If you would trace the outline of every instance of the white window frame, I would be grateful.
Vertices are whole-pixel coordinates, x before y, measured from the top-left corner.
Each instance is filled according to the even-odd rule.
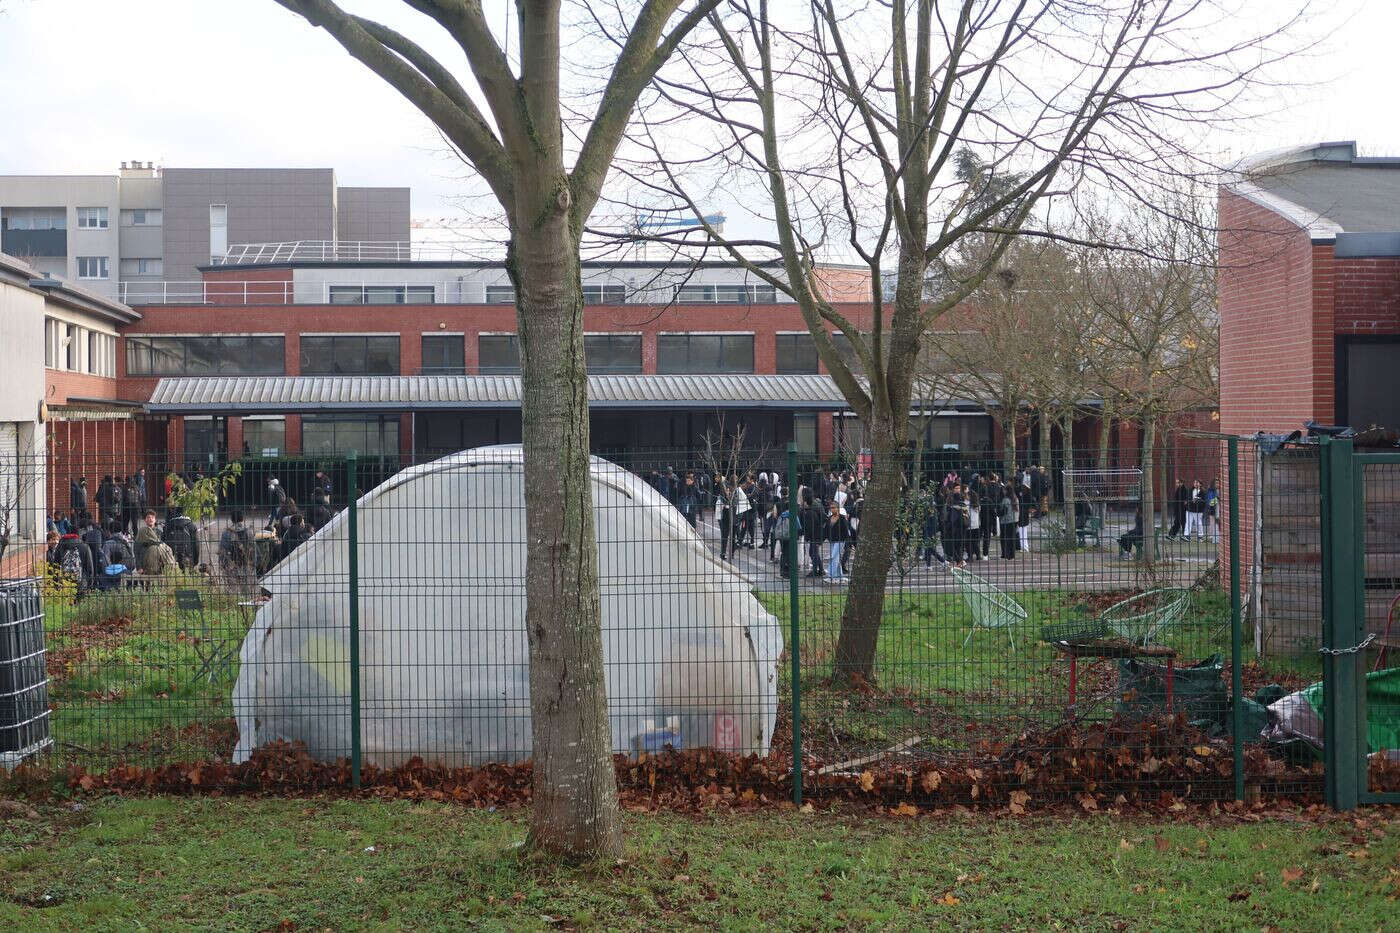
[[[109,256],[78,256],[77,261],[78,278],[86,280],[106,280],[110,278]],[[97,274],[84,274],[84,263],[97,263]]]
[[[148,208],[142,209],[132,208],[130,209],[122,209],[120,215],[121,225],[127,227],[150,227],[163,225],[162,208]],[[141,215],[141,221],[137,222],[137,215]]]
[[[76,208],[77,222],[77,228],[81,230],[104,230],[110,227],[109,208],[102,206]]]

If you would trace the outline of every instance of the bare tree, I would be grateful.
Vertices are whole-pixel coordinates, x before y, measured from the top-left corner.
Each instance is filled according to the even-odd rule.
[[[901,452],[907,448],[912,387],[922,340],[940,316],[972,294],[996,268],[1013,239],[1026,230],[1053,235],[1043,224],[1048,200],[1090,182],[1138,200],[1200,162],[1191,156],[1202,127],[1225,115],[1281,54],[1271,47],[1297,11],[1281,11],[1261,30],[1259,17],[1238,21],[1228,0],[1108,0],[1094,4],[1058,0],[898,0],[853,8],[830,0],[809,0],[809,26],[776,22],[768,0],[733,0],[723,13],[711,16],[716,42],[686,55],[686,73],[661,77],[658,90],[680,113],[710,120],[714,145],[709,154],[698,151],[697,133],[652,132],[661,121],[648,115],[645,140],[656,152],[629,172],[642,190],[694,215],[697,238],[720,245],[758,277],[792,296],[813,336],[819,356],[864,426],[875,463],[835,659],[837,677],[872,678],[899,500]],[[768,200],[775,236],[768,242],[731,240],[705,222],[693,187],[680,182],[706,164],[730,192],[750,178]],[[817,280],[817,259],[840,238],[871,272],[872,327],[864,333],[824,296]],[[846,335],[864,378],[838,352],[831,331]],[[782,257],[781,271],[753,261],[759,247]],[[929,291],[929,270],[960,269]],[[884,281],[890,268],[896,280],[888,301]]]
[[[1156,557],[1152,523],[1156,507],[1154,481],[1158,428],[1186,411],[1218,403],[1216,356],[1218,331],[1214,283],[1214,244],[1204,224],[1192,214],[1202,209],[1199,199],[1181,199],[1168,211],[1148,213],[1115,224],[1114,240],[1135,245],[1136,251],[1094,254],[1084,266],[1082,294],[1092,305],[1095,321],[1094,342],[1087,357],[1105,390],[1121,399],[1123,416],[1141,426],[1144,530],[1143,554],[1149,567]]]
[[[532,842],[562,853],[616,855],[622,850],[603,669],[596,539],[589,469],[589,428],[579,251],[583,227],[593,210],[639,96],[687,33],[716,6],[719,0],[698,0],[677,19],[683,0],[643,0],[633,8],[611,7],[621,34],[592,114],[568,122],[561,103],[561,5],[559,0],[519,0],[515,7],[519,38],[515,56],[497,40],[478,0],[403,0],[454,40],[471,71],[461,78],[419,42],[383,24],[348,12],[331,0],[276,0],[331,36],[426,115],[486,183],[505,215],[509,232],[506,265],[515,286],[522,374],[522,423],[526,508],[526,587],[534,764]],[[591,56],[601,49],[585,42]]]

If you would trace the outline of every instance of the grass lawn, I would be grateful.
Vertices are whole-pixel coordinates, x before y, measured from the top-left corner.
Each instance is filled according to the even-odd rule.
[[[557,866],[517,848],[525,833],[524,815],[388,800],[104,799],[49,808],[0,810],[0,929],[153,929],[281,929],[556,928],[1046,928],[1060,924],[1092,929],[1392,929],[1400,910],[1400,814],[1372,811],[1357,822],[1152,823],[1104,815],[1006,818],[952,814],[898,820],[823,813],[721,814],[703,818],[628,813],[628,857],[618,865]]]

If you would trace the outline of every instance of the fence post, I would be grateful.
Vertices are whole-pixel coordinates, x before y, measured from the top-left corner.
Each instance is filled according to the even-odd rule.
[[[787,447],[788,517],[788,539],[783,545],[787,550],[788,564],[792,716],[793,794],[794,805],[800,807],[802,803],[803,783],[800,660],[799,555],[798,541],[800,530],[797,467],[797,455],[795,442],[789,442]]]
[[[1238,437],[1231,436],[1227,440],[1229,512],[1230,533],[1229,538],[1231,633],[1233,767],[1235,799],[1243,802],[1245,793],[1243,717],[1242,695],[1243,691],[1242,660],[1243,651],[1240,546],[1239,521],[1239,454]]]
[[[361,782],[361,755],[360,662],[358,536],[358,484],[356,455],[352,451],[347,458],[348,514],[347,518],[348,540],[349,611],[349,667],[351,754],[351,771],[352,787],[359,790]]]
[[[1357,667],[1360,654],[1353,649],[1357,642],[1357,599],[1360,593],[1355,502],[1358,493],[1354,481],[1352,440],[1323,437],[1320,447],[1322,577],[1323,729],[1326,804],[1336,810],[1352,810],[1358,805],[1361,775],[1366,772],[1359,770],[1357,707]]]

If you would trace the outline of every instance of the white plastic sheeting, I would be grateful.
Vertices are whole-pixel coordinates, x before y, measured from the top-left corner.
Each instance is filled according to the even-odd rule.
[[[446,765],[522,760],[531,754],[531,727],[525,609],[525,519],[521,447],[514,445],[473,449],[403,471],[360,498],[358,507],[362,749],[364,762],[390,768],[415,756]],[[681,744],[767,754],[777,713],[777,661],[783,645],[780,624],[751,595],[747,581],[713,555],[666,499],[635,475],[595,456],[591,466],[599,548],[604,657],[614,751],[632,751],[656,724],[679,722]],[[261,581],[272,597],[260,610],[243,644],[233,703],[239,734],[234,760],[245,761],[253,749],[274,740],[301,742],[319,759],[330,760],[350,754],[348,511],[343,511]]]

